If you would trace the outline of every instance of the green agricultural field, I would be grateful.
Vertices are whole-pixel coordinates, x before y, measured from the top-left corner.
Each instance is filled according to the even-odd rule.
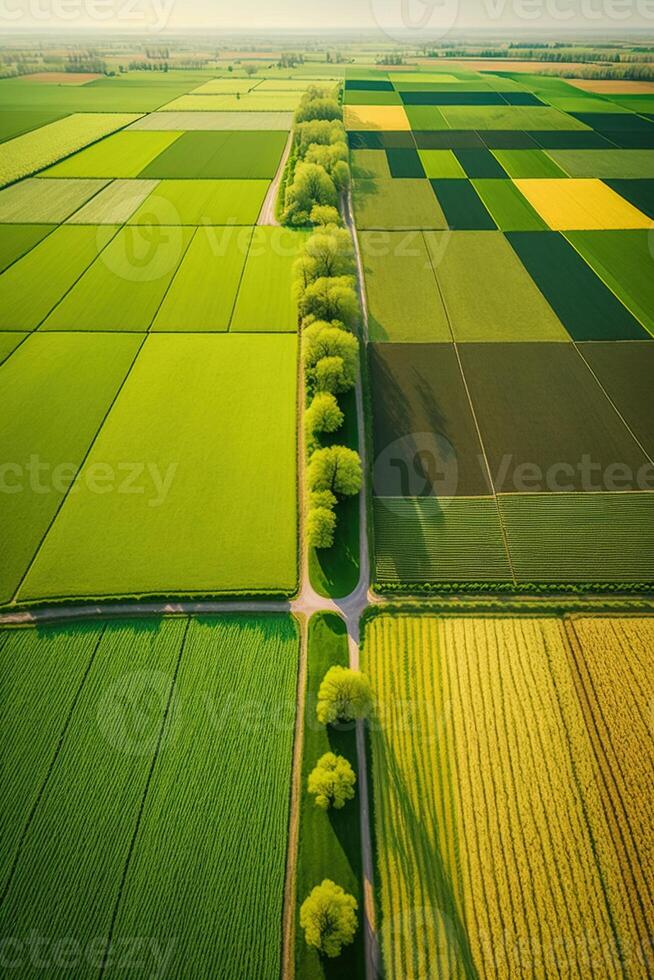
[[[513,182],[505,179],[477,179],[472,182],[476,191],[499,229],[503,231],[531,231],[547,229],[547,225],[520,192]]]
[[[38,326],[61,298],[73,285],[116,233],[115,226],[59,227],[0,275],[0,328],[8,330],[31,330]],[[39,290],[34,289],[34,282],[39,282]]]
[[[270,182],[266,180],[181,180],[162,180],[130,219],[130,223],[142,224],[185,225],[197,225],[201,224],[224,225],[234,224],[251,225],[256,222]]]
[[[654,277],[652,273],[652,254],[651,231],[630,230],[618,231],[607,230],[594,232],[567,232],[566,237],[602,280],[645,327],[654,335]]]
[[[94,334],[39,335],[29,337],[0,369],[2,374],[1,415],[3,422],[1,434],[2,457],[11,467],[5,479],[21,488],[21,492],[4,494],[1,528],[3,560],[0,576],[0,602],[6,603],[13,597],[93,440],[137,352],[139,340],[135,337]],[[38,398],[25,399],[25,390],[40,393]]]
[[[117,955],[107,961],[109,975],[121,973],[119,954],[131,936],[151,937],[139,950],[154,971],[185,972],[190,962],[203,972],[233,978],[276,975],[278,969],[298,655],[297,630],[289,616],[266,616],[148,620],[2,632],[0,654],[3,664],[5,717],[11,721],[11,737],[4,749],[9,768],[1,807],[3,884],[7,891],[0,916],[3,931],[21,940],[32,934],[65,936],[89,951],[93,942],[97,969],[109,939]],[[140,728],[130,728],[129,710],[139,712]],[[203,913],[185,916],[189,908]]]
[[[297,584],[295,425],[297,340],[294,336],[188,335],[176,334],[149,336],[80,473],[74,493],[69,494],[32,565],[18,599],[25,602],[48,598],[148,594],[293,593]],[[107,493],[96,493],[97,473],[113,473]],[[123,488],[129,476],[133,490]]]
[[[231,331],[254,332],[296,332],[298,325],[297,307],[293,290],[293,267],[307,236],[305,232],[288,229],[258,226],[254,230],[230,327]]]
[[[400,589],[411,593],[425,584],[479,582],[502,582],[511,580],[511,569],[504,542],[497,504],[493,497],[451,498],[399,498],[373,498],[373,511],[375,531],[374,556],[374,581],[379,589]]]
[[[439,291],[422,231],[410,232],[362,232],[360,238],[368,302],[369,324],[369,340],[374,341],[436,342],[452,340],[446,312]]]
[[[300,93],[281,92],[277,93],[260,93],[252,92],[241,96],[225,94],[211,95],[203,95],[191,94],[181,96],[161,107],[162,111],[183,112],[189,111],[200,112],[206,111],[263,112],[293,112],[299,103]]]
[[[137,118],[134,114],[122,113],[86,113],[72,115],[44,126],[32,132],[19,136],[0,145],[0,185],[6,184],[33,173],[125,126]]]
[[[498,232],[458,231],[450,233],[426,232],[425,237],[456,341],[469,342],[500,341],[567,341],[569,337],[559,320],[511,249],[503,235]]]
[[[199,131],[185,133],[140,172],[140,176],[159,178],[190,178],[271,179],[276,173],[288,136],[287,132],[257,131]]]
[[[21,222],[32,223],[59,223],[64,221],[100,192],[107,184],[106,180],[89,179],[71,180],[64,179],[56,181],[48,179],[28,178],[0,191],[0,222],[7,223]]]
[[[48,224],[15,224],[13,225],[0,225],[0,273],[28,252],[54,230],[55,226]]]
[[[138,177],[155,158],[181,137],[180,132],[152,133],[124,131],[108,137],[70,157],[45,171],[46,175],[52,177],[78,177],[133,178]]]
[[[23,341],[28,335],[27,333],[11,332],[0,332],[0,363],[4,362],[8,357]]]
[[[112,181],[69,217],[67,223],[72,224],[122,224],[128,221],[134,212],[157,187],[158,180],[117,179]],[[64,179],[59,179],[56,183],[64,183]],[[77,179],[74,183],[84,183]]]
[[[498,499],[517,582],[654,582],[654,492],[619,493],[501,494]]]
[[[373,229],[391,229],[398,230],[423,229],[441,229],[447,227],[447,222],[428,181],[423,179],[373,179],[371,180],[356,180],[354,184],[354,205],[357,224],[360,230]]]
[[[560,178],[566,176],[565,171],[553,160],[554,150],[550,153],[537,149],[493,149],[494,155],[511,178]]]
[[[616,406],[625,422],[650,458],[654,458],[654,403],[651,397],[651,380],[654,369],[654,345],[649,341],[633,341],[625,344],[616,344],[612,342],[591,342],[578,345],[578,349],[609,397]]]
[[[245,227],[211,227],[197,229],[160,306],[152,326],[154,331],[226,331],[229,327],[252,236],[252,229]]]
[[[42,324],[41,330],[71,330],[146,331],[152,322],[178,266],[182,260],[193,236],[193,229],[185,227],[135,226],[129,225],[122,227],[108,245]]]
[[[157,131],[185,131],[226,130],[241,131],[290,130],[292,122],[292,112],[271,112],[241,111],[231,112],[206,110],[201,112],[189,111],[178,111],[154,112],[142,117],[130,126],[130,130]]]

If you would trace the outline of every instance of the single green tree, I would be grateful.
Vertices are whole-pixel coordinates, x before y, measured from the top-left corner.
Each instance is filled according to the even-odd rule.
[[[315,230],[306,242],[303,251],[305,257],[311,270],[311,282],[321,278],[346,277],[354,277],[356,273],[356,265],[352,240],[349,231],[344,228],[331,224]]]
[[[343,424],[344,416],[334,395],[330,392],[320,391],[314,397],[305,414],[305,425],[308,433],[321,432],[333,433]]]
[[[310,491],[309,498],[309,507],[332,509],[337,502],[336,496],[329,490]]]
[[[354,328],[359,322],[360,312],[359,302],[355,289],[355,278],[350,275],[341,275],[337,276],[323,276],[310,283],[299,298],[298,305],[301,318],[312,317],[319,320],[328,321],[338,321],[350,328]]]
[[[340,955],[343,947],[352,943],[358,926],[356,911],[358,907],[356,899],[330,880],[326,879],[313,889],[300,908],[300,924],[304,931],[306,943],[330,959]]]
[[[316,164],[300,162],[295,168],[293,180],[286,190],[285,201],[285,208],[283,217],[286,222],[297,225],[309,224],[311,210],[316,204],[332,206],[336,206],[337,200],[337,192],[333,181],[324,168]]]
[[[339,326],[316,319],[302,330],[302,357],[307,381],[319,390],[327,390],[337,394],[349,390],[355,385],[358,374],[359,354],[359,344],[357,338],[350,332],[343,329]],[[332,358],[339,358],[338,365],[331,361]]]
[[[312,120],[296,124],[294,131],[294,143],[298,159],[303,160],[309,146],[316,144],[327,145],[335,143],[347,143],[347,135],[342,122],[338,120]]]
[[[356,451],[344,446],[335,445],[318,449],[312,454],[307,471],[308,484],[310,491],[329,490],[338,496],[350,496],[359,492],[362,482],[362,470],[360,457]]]
[[[341,106],[336,100],[325,95],[314,98],[307,98],[308,93],[306,93],[297,109],[295,115],[295,121],[298,123],[313,120],[333,120],[342,119],[343,114]]]
[[[341,222],[340,214],[337,208],[329,206],[319,205],[315,205],[312,209],[310,217],[312,224],[320,227],[331,226],[329,225],[339,226]]]
[[[317,704],[317,717],[319,722],[326,725],[338,722],[366,718],[372,709],[373,699],[369,680],[363,672],[340,666],[333,666],[327,671],[319,688]]]
[[[333,547],[336,524],[336,516],[333,510],[325,507],[310,507],[307,514],[305,529],[308,542],[310,546],[319,549],[326,549]]]
[[[336,809],[342,809],[347,801],[354,798],[355,792],[356,775],[350,763],[345,757],[328,752],[320,758],[308,778],[308,792],[315,797],[315,805],[326,811],[332,806]]]

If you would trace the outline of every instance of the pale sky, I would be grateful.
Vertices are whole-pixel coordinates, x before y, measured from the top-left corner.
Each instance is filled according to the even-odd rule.
[[[385,34],[392,40],[406,39],[410,44],[435,38],[446,39],[448,32],[482,29],[497,33],[515,31],[537,37],[540,31],[591,33],[601,30],[614,35],[631,30],[648,30],[654,35],[654,0],[231,0],[56,0],[0,0],[0,32],[24,29],[47,31],[99,29],[105,32],[143,31],[155,33],[187,29],[202,29],[211,32],[225,30],[317,31],[349,28]]]

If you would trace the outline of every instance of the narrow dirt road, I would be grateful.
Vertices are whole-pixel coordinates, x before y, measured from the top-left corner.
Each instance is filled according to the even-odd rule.
[[[291,129],[276,173],[268,189],[257,220],[257,225],[279,226],[279,222],[276,217],[276,204],[279,187],[290,152],[292,144],[293,134]]]

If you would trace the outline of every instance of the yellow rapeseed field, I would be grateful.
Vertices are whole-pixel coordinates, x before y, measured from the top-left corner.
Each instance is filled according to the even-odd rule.
[[[411,126],[405,111],[404,107],[388,105],[345,105],[344,110],[344,123],[347,130],[365,131],[370,130],[409,131]]]
[[[381,910],[380,938],[388,976],[397,980],[429,980],[440,977],[637,978],[651,975],[654,877],[652,804],[654,800],[652,726],[654,618],[479,617],[397,616],[383,614],[366,626],[365,660],[378,700],[372,732],[372,759]]]
[[[652,220],[621,197],[618,193],[598,179],[592,178],[538,179],[514,179],[516,186],[552,230],[594,230],[651,228]]]

